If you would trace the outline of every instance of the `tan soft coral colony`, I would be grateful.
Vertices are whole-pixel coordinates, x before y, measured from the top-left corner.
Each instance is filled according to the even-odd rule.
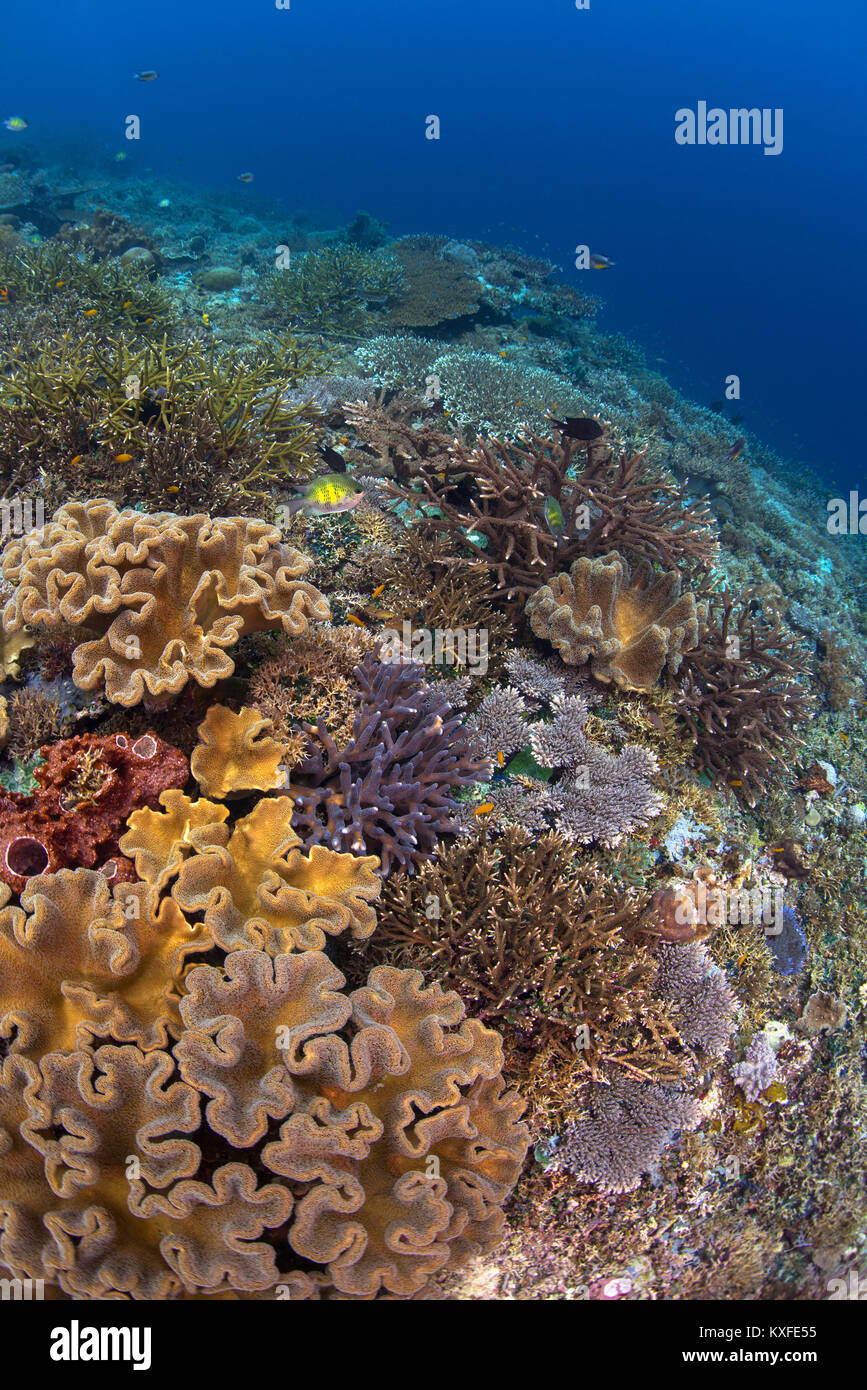
[[[627,690],[650,690],[666,666],[676,674],[685,652],[697,646],[699,615],[693,594],[681,594],[681,577],[677,570],[655,576],[649,563],[643,561],[632,576],[625,559],[613,552],[597,559],[579,558],[568,573],[554,576],[530,598],[526,606],[533,632],[551,642],[568,665],[581,665],[589,661],[594,677]]]
[[[3,577],[17,586],[3,613],[4,630],[11,634],[25,626],[50,628],[65,623],[96,635],[75,647],[73,678],[86,691],[104,687],[108,699],[130,707],[145,698],[176,695],[190,679],[207,688],[233,673],[234,664],[227,652],[245,633],[280,629],[290,637],[304,633],[310,620],[323,621],[329,617],[328,603],[318,589],[298,579],[310,565],[298,550],[281,544],[280,530],[264,522],[241,518],[180,517],[170,513],[147,515],[131,509],[118,511],[110,501],[101,499],[62,507],[45,527],[7,545],[2,566]]]
[[[109,882],[102,873],[80,868],[31,877],[14,907],[8,887],[0,887],[0,1268],[18,1278],[40,1279],[66,1297],[156,1299],[193,1296],[289,1298],[413,1296],[441,1269],[497,1244],[503,1224],[502,1204],[517,1180],[528,1142],[520,1098],[503,1084],[501,1039],[477,1020],[466,1020],[461,1000],[415,971],[376,966],[362,989],[347,990],[345,977],[323,950],[337,936],[362,941],[374,932],[380,884],[377,858],[303,846],[291,826],[291,801],[264,796],[235,820],[226,805],[173,788],[129,817],[122,850],[134,861],[137,882]],[[211,707],[191,763],[211,796],[271,783],[276,775],[266,729],[251,711]],[[254,752],[246,775],[238,751],[247,740]]]

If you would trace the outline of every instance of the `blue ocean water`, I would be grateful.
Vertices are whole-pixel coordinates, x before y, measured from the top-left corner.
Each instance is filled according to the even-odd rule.
[[[149,170],[213,195],[261,206],[263,198],[337,224],[363,206],[394,233],[426,231],[512,243],[552,259],[572,280],[606,300],[601,325],[639,341],[653,366],[703,405],[721,397],[728,374],[739,375],[744,424],[783,456],[809,464],[844,487],[858,482],[862,433],[862,343],[867,304],[861,231],[867,197],[859,166],[867,103],[863,75],[867,14],[853,4],[732,0],[721,6],[677,0],[593,0],[582,10],[571,0],[441,0],[399,4],[394,0],[150,0],[146,6],[119,5],[112,0],[49,0],[5,9],[1,114],[25,116],[27,132],[0,131],[0,156],[24,142],[82,174],[125,149],[119,181]],[[777,157],[756,146],[680,146],[674,141],[676,110],[707,106],[783,109],[784,143]],[[586,244],[617,262],[606,272],[573,269],[577,244]],[[141,141],[124,141],[124,121],[130,113],[141,117]],[[425,139],[425,119],[435,113],[441,120],[441,139]],[[137,84],[134,72],[158,69],[159,81]]]

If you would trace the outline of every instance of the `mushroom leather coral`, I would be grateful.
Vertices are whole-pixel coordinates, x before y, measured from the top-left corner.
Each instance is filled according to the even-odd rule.
[[[278,769],[284,754],[284,745],[270,736],[274,724],[253,710],[244,706],[237,714],[222,705],[210,706],[204,722],[199,726],[199,744],[192,754],[191,770],[205,796],[223,797],[234,793],[254,790],[267,791],[280,786],[283,779]]]
[[[685,652],[697,646],[699,613],[693,595],[681,593],[681,576],[676,570],[655,577],[648,561],[641,561],[632,577],[627,562],[614,551],[598,559],[580,558],[572,564],[569,574],[557,574],[532,595],[525,606],[533,632],[551,642],[568,665],[580,665],[590,661],[594,677],[628,690],[649,690],[666,667],[677,673]]]
[[[187,957],[210,949],[213,944],[203,925],[188,923],[170,898],[158,904],[143,883],[110,885],[101,873],[78,868],[38,876],[23,890],[20,907],[8,906],[9,890],[4,887],[0,916],[0,1039],[10,1053],[35,1056],[52,1049],[64,1050],[89,1042],[92,1035],[104,1032],[118,1041],[133,1041],[146,1050],[165,1045],[168,1030],[180,1028],[177,1007]]]
[[[44,748],[44,761],[36,771],[37,791],[28,797],[0,789],[0,879],[19,893],[29,877],[40,872],[53,872],[62,867],[93,867],[113,860],[113,876],[122,871],[117,856],[117,836],[132,810],[156,803],[164,789],[182,787],[190,776],[187,760],[179,750],[151,733],[132,740],[121,734],[103,737],[86,733]]]
[[[73,680],[86,691],[104,687],[109,700],[129,706],[145,698],[176,695],[190,678],[208,688],[235,670],[227,651],[246,633],[280,628],[291,637],[306,631],[308,620],[326,620],[330,614],[326,600],[312,585],[298,581],[310,564],[296,549],[280,544],[280,530],[266,523],[242,518],[181,517],[170,513],[144,515],[132,509],[119,511],[105,498],[63,506],[45,527],[6,547],[1,573],[17,586],[3,613],[6,632],[16,632],[26,624],[52,626],[63,623],[96,631],[96,639],[82,642],[74,651]]]
[[[166,798],[164,814],[146,810],[131,815],[122,850],[133,858],[140,876],[158,888],[176,871],[172,897],[186,912],[204,912],[204,922],[218,945],[227,950],[253,945],[278,956],[284,951],[322,949],[327,936],[347,931],[357,940],[371,935],[377,918],[370,902],[378,896],[382,885],[374,870],[378,863],[374,856],[362,858],[316,846],[306,853],[291,825],[293,805],[285,799],[263,799],[231,828],[218,822],[211,802],[191,802],[179,796]],[[190,831],[194,815],[197,827]]]
[[[465,1022],[458,996],[424,986],[419,972],[378,967],[365,987],[346,996],[342,973],[319,951],[270,958],[258,950],[228,953],[221,967],[197,966],[186,975],[179,1041],[146,1050],[129,1041],[117,1042],[117,1015],[106,1015],[98,1039],[45,1052],[36,1043],[61,1041],[44,1034],[29,1050],[17,1046],[0,1064],[0,1264],[18,1277],[44,1278],[70,1296],[157,1299],[187,1295],[266,1291],[285,1284],[292,1298],[312,1297],[328,1287],[344,1296],[411,1295],[438,1269],[494,1244],[502,1224],[501,1205],[518,1176],[528,1142],[517,1097],[503,1088],[499,1037],[476,1021]],[[98,877],[78,869],[64,880],[88,880]]]
[[[269,967],[253,952],[228,955],[223,972],[205,966],[191,972],[183,1008],[188,1030],[178,1047],[182,1076],[215,1099],[207,1109],[209,1124],[234,1144],[264,1132],[266,1115],[280,1106],[287,1115],[276,1141],[264,1144],[261,1160],[270,1172],[306,1186],[287,1237],[296,1253],[325,1267],[336,1289],[345,1294],[370,1297],[382,1290],[405,1296],[417,1292],[436,1269],[495,1243],[502,1225],[501,1205],[518,1176],[528,1136],[519,1119],[522,1103],[502,1086],[500,1038],[475,1020],[464,1021],[461,1000],[436,985],[425,988],[420,972],[377,967],[366,986],[345,997],[334,993],[345,982],[339,971],[319,952],[280,958]],[[273,1075],[274,1090],[268,1111],[250,1084],[267,1063],[273,1030],[284,1018],[283,1071]],[[351,1043],[338,1033],[348,1025]],[[313,1037],[311,1019],[321,1020]]]

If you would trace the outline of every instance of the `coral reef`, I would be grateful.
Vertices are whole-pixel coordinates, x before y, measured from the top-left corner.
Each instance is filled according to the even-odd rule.
[[[742,1089],[748,1102],[755,1102],[770,1087],[776,1082],[780,1074],[776,1055],[765,1034],[761,1031],[753,1037],[746,1050],[745,1060],[734,1065],[731,1069],[732,1080]]]
[[[656,987],[659,966],[651,950],[629,937],[642,911],[642,895],[620,887],[578,860],[565,838],[549,833],[535,839],[517,826],[491,841],[485,831],[447,848],[415,877],[395,876],[384,882],[377,935],[365,944],[363,957],[410,964],[433,960],[443,983],[458,992],[473,1015],[502,1028],[507,1072],[527,1096],[535,1131],[544,1133],[582,1104],[583,1086],[614,1068],[673,1081],[684,1073],[676,1052],[675,992]],[[702,1008],[709,1013],[714,999],[702,997]],[[687,1032],[691,1015],[682,1010]]]
[[[663,800],[650,786],[658,765],[653,754],[637,744],[625,743],[615,757],[589,739],[585,731],[589,710],[587,701],[579,695],[552,695],[548,718],[523,722],[530,711],[526,699],[511,687],[494,687],[467,721],[467,729],[483,753],[503,764],[519,748],[524,755],[504,767],[516,780],[496,783],[490,788],[491,810],[496,821],[501,815],[506,823],[521,824],[530,816],[536,829],[548,822],[562,835],[581,844],[596,841],[603,845],[617,845],[628,832],[648,824],[663,808]],[[562,769],[560,779],[550,779],[552,769]],[[526,752],[532,757],[527,772]]]
[[[279,769],[285,755],[284,744],[271,737],[272,721],[259,717],[255,710],[245,707],[236,713],[221,705],[212,705],[199,729],[199,742],[191,760],[191,771],[205,796],[222,799],[231,794],[241,794],[255,790],[268,791],[280,786],[283,780]]]
[[[101,634],[75,647],[73,677],[79,687],[90,691],[104,687],[108,699],[129,707],[146,696],[163,697],[178,693],[190,678],[208,688],[235,669],[227,651],[246,632],[280,629],[293,636],[305,631],[309,619],[326,620],[328,605],[318,590],[298,579],[310,564],[296,550],[280,545],[280,531],[264,523],[235,518],[179,517],[167,512],[149,516],[130,510],[120,512],[104,498],[63,507],[42,530],[6,546],[1,572],[18,587],[4,610],[4,627],[13,632],[27,625],[50,627],[64,623]]]
[[[785,631],[778,619],[771,622],[755,617],[749,589],[738,598],[729,593],[708,595],[707,613],[701,616],[698,643],[687,657],[685,676],[675,703],[696,741],[696,760],[703,771],[724,789],[733,789],[738,799],[753,805],[766,792],[774,773],[787,770],[787,757],[799,741],[793,727],[805,720],[812,703],[805,682],[804,653],[798,642]]]
[[[608,1193],[627,1193],[637,1187],[643,1174],[652,1169],[677,1132],[694,1129],[700,1121],[700,1111],[694,1098],[680,1089],[639,1082],[628,1076],[617,1076],[608,1084],[594,1086],[585,1107],[569,1125],[550,1162],[554,1169],[566,1169],[582,1182],[593,1184]]]
[[[250,683],[248,696],[250,703],[272,722],[277,736],[297,754],[306,746],[305,723],[317,724],[321,721],[337,744],[345,744],[351,740],[356,711],[353,671],[374,645],[374,638],[363,629],[347,625],[342,627],[309,629],[257,666]],[[291,765],[299,759],[287,753],[284,760]]]
[[[289,337],[262,339],[251,356],[191,340],[140,345],[125,337],[98,337],[89,327],[75,338],[60,331],[0,350],[0,447],[13,463],[11,484],[22,492],[50,481],[80,495],[85,479],[91,494],[98,479],[119,498],[163,505],[168,493],[183,508],[232,504],[268,496],[274,484],[308,475],[313,465],[315,407],[308,402],[288,406],[284,399],[288,385],[307,376],[317,358]]]
[[[428,328],[475,313],[479,308],[481,289],[478,278],[460,259],[447,253],[448,241],[445,237],[409,236],[389,244],[389,254],[400,268],[401,282],[387,316],[390,325],[397,328]]]
[[[564,661],[575,666],[589,662],[595,679],[629,690],[647,690],[656,683],[665,668],[676,675],[685,652],[696,646],[698,639],[698,615],[693,594],[681,594],[681,577],[677,570],[655,576],[649,562],[644,562],[632,573],[622,558],[614,552],[593,560],[583,557],[573,563],[569,573],[554,576],[528,599],[526,609],[534,634],[552,642]]]
[[[369,250],[352,245],[325,248],[292,257],[290,264],[267,277],[262,286],[263,297],[268,298],[291,325],[321,332],[358,333],[370,322],[370,311],[374,306],[382,307],[396,298],[403,282],[401,263],[394,255]]]
[[[21,981],[14,1006],[0,1005],[0,1034],[9,1041],[0,1084],[0,1260],[19,1277],[41,1278],[70,1296],[154,1299],[236,1291],[309,1299],[330,1288],[346,1296],[411,1295],[448,1262],[459,1262],[495,1243],[502,1224],[502,1203],[518,1174],[527,1143],[518,1101],[501,1084],[499,1038],[475,1021],[462,1022],[461,1002],[413,972],[378,968],[364,988],[344,995],[342,973],[318,950],[272,959],[257,950],[231,951],[218,966],[188,964],[203,928],[191,929],[178,912],[152,919],[149,894],[123,889],[143,910],[130,920],[102,876],[79,870],[46,877],[19,910],[0,912],[0,952]],[[50,971],[34,970],[38,949],[48,952]],[[63,992],[70,1002],[65,1016],[51,1007]]]

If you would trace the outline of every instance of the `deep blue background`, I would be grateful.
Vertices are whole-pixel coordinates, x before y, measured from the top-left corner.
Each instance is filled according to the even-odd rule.
[[[38,149],[64,136],[85,154],[128,150],[123,177],[146,165],[241,200],[272,196],[336,225],[363,206],[398,231],[433,231],[517,243],[548,256],[568,271],[578,241],[617,260],[616,269],[573,277],[607,300],[602,326],[636,336],[664,374],[704,404],[721,395],[727,372],[742,376],[744,422],[781,453],[813,463],[832,479],[856,483],[861,471],[865,289],[864,252],[867,7],[852,0],[592,0],[588,12],[565,0],[295,0],[282,11],[270,0],[51,0],[6,2],[0,115],[23,114],[32,124],[22,136],[0,131],[0,152],[25,139]],[[679,147],[674,140],[674,112],[702,99],[711,106],[784,107],[784,151],[767,157],[759,147]],[[144,135],[138,147],[122,139],[126,114],[141,115]],[[434,112],[442,118],[442,140],[424,139],[424,118]],[[161,71],[158,83],[135,84],[131,74],[149,66]],[[257,176],[252,186],[236,182],[247,168]]]

